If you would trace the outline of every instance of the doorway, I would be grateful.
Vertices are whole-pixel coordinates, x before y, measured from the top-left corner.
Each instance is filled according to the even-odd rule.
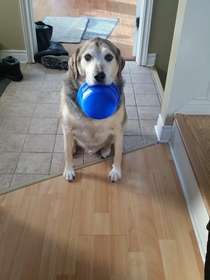
[[[45,1],[41,0],[32,0],[33,5],[34,19],[36,21],[43,20],[47,16],[70,16],[72,17],[89,16],[111,18],[119,18],[120,20],[116,27],[113,31],[111,35],[108,39],[112,41],[121,51],[123,56],[127,60],[135,60],[133,53],[135,20],[136,16],[136,0],[70,0],[56,0],[52,1],[48,0]],[[63,44],[66,50],[71,54],[73,53],[78,46],[78,44]]]

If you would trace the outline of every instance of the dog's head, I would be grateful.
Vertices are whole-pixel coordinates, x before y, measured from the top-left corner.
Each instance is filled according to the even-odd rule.
[[[121,55],[120,50],[109,41],[108,40],[96,37],[85,42],[82,46],[78,48],[75,54],[73,54],[69,60],[69,68],[72,72],[75,80],[77,80],[82,84],[86,82],[90,85],[94,85],[98,84],[109,85],[115,80],[121,76],[121,72],[124,67],[125,62]]]

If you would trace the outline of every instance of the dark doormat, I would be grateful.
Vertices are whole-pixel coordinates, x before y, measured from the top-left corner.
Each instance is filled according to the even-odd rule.
[[[11,82],[11,80],[5,77],[0,77],[0,97],[1,97],[9,83]]]

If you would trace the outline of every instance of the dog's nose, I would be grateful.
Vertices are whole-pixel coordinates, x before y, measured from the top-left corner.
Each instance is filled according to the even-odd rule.
[[[95,80],[99,83],[102,83],[104,81],[105,77],[105,73],[103,71],[98,73],[94,76]]]

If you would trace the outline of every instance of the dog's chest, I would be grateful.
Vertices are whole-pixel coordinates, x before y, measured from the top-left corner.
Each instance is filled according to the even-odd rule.
[[[79,126],[77,123],[77,126],[72,128],[72,131],[75,136],[85,142],[90,143],[96,143],[96,144],[102,141],[106,140],[106,139],[113,131],[112,127],[107,125],[107,123],[102,122],[94,120],[90,120],[86,122],[86,121],[80,123]]]

